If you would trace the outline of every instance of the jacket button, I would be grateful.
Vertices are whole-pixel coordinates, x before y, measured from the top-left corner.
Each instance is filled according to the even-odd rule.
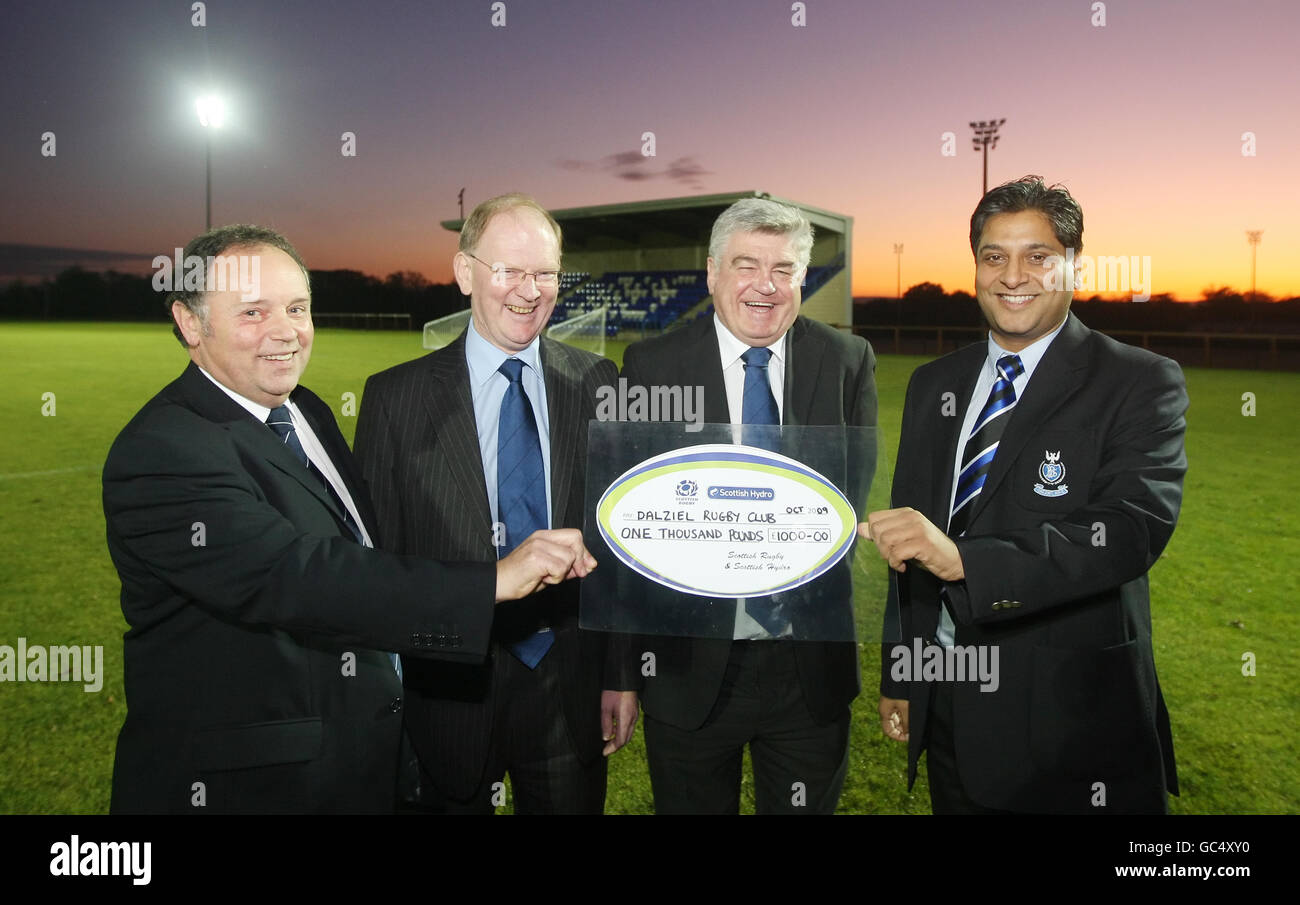
[[[389,703],[388,708],[391,712],[396,713],[400,712],[402,708],[402,698],[400,697],[395,698]]]
[[[457,648],[461,646],[462,642],[461,636],[457,635],[451,635],[451,647]]]
[[[410,637],[410,642],[413,647],[421,647],[421,637],[419,633],[412,633]]]

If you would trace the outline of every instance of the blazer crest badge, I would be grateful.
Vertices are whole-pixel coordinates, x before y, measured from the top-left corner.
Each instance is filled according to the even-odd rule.
[[[1060,461],[1060,451],[1053,452],[1045,450],[1045,458],[1039,465],[1038,474],[1043,482],[1034,484],[1034,492],[1045,497],[1058,497],[1066,495],[1069,489],[1067,485],[1060,483],[1064,480],[1066,471],[1065,467]]]

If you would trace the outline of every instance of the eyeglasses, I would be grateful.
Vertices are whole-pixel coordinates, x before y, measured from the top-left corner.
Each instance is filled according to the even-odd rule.
[[[493,275],[493,284],[501,286],[514,287],[523,283],[528,277],[532,277],[537,287],[549,289],[557,287],[560,281],[561,271],[557,270],[547,270],[533,272],[515,268],[508,268],[499,264],[491,265],[467,251],[466,255],[489,269]]]

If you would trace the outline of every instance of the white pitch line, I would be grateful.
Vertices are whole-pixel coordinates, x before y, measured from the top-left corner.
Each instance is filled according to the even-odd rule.
[[[92,465],[79,466],[57,469],[38,471],[0,474],[0,480],[24,479],[98,470],[99,466]]]

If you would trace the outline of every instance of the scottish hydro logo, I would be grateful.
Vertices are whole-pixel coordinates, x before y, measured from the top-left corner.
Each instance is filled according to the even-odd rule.
[[[773,489],[765,487],[723,486],[719,485],[707,487],[707,497],[711,500],[720,500],[732,502],[746,501],[759,502],[772,502],[775,496]]]

